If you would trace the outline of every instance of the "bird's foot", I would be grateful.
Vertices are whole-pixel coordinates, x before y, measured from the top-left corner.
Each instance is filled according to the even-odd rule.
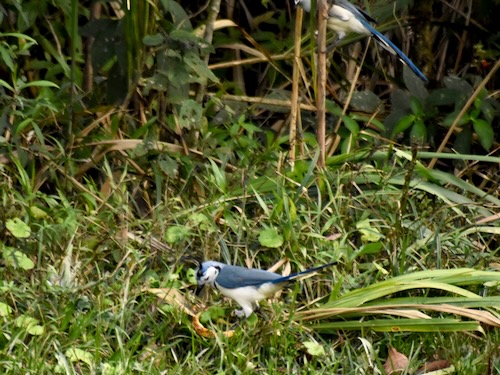
[[[326,53],[330,53],[334,48],[336,48],[340,41],[341,40],[337,38],[337,39],[327,45],[326,49]]]
[[[246,315],[243,309],[238,309],[234,310],[235,315],[239,318],[242,318],[246,316]]]

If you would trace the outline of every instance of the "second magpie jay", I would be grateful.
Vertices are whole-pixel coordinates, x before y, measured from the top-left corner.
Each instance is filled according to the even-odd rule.
[[[336,42],[338,42],[345,37],[347,33],[352,32],[373,37],[382,47],[392,54],[398,56],[402,63],[406,64],[423,82],[428,82],[427,78],[403,52],[386,37],[370,25],[370,22],[375,23],[377,22],[365,12],[348,1],[344,0],[335,0],[334,4],[328,11],[328,15],[327,26],[338,34]],[[294,0],[295,4],[303,8],[306,12],[310,12],[311,8],[311,0]]]

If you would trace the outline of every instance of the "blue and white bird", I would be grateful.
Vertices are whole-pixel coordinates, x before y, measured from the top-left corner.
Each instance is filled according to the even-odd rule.
[[[335,0],[334,4],[328,11],[327,27],[336,32],[337,36],[336,44],[349,33],[352,32],[373,37],[383,48],[392,54],[398,56],[401,62],[406,65],[424,82],[428,82],[427,78],[403,52],[386,37],[369,24],[377,22],[365,12],[348,1],[344,0]],[[306,12],[310,12],[311,8],[311,0],[294,0],[295,4],[303,8]]]
[[[198,285],[197,294],[201,291],[206,284],[220,291],[223,295],[232,299],[241,306],[242,310],[235,310],[235,314],[239,317],[249,317],[258,306],[258,302],[263,299],[269,298],[282,289],[291,281],[334,264],[330,263],[287,276],[283,276],[275,273],[263,270],[230,265],[214,261],[205,261],[199,266],[196,276]]]

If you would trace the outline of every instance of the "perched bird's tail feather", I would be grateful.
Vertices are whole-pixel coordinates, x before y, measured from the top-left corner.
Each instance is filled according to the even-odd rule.
[[[392,54],[397,55],[401,62],[406,65],[424,82],[428,82],[428,80],[425,76],[407,56],[393,43],[386,37],[375,29],[367,22],[363,22],[363,24],[372,34],[372,36],[377,42],[380,45],[386,50]]]

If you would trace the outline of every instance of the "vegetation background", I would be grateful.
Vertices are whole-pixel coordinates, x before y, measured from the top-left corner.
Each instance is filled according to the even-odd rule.
[[[326,135],[316,134],[317,65],[315,30],[316,18],[296,9],[292,1],[151,1],[2,0],[0,14],[0,373],[9,374],[325,373],[330,374],[428,373],[433,369],[460,374],[492,374],[500,372],[499,296],[500,201],[499,104],[500,0],[354,1],[380,22],[376,27],[393,40],[429,78],[427,86],[369,39],[350,35],[328,55]],[[212,294],[206,306],[193,295],[193,265],[185,262],[190,256],[261,268],[282,265],[278,272],[293,272],[335,260],[337,266],[291,287],[279,299],[263,304],[262,311],[236,326],[232,303]],[[200,318],[213,337],[204,337],[192,323],[187,300],[203,312]]]

